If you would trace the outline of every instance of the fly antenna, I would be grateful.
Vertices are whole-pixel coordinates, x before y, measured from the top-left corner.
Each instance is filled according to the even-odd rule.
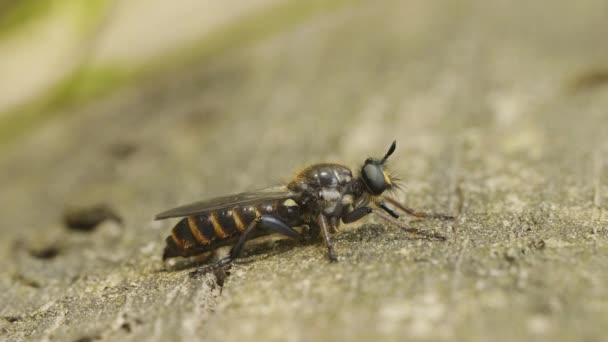
[[[381,161],[381,164],[383,164],[387,161],[388,157],[392,155],[394,152],[396,148],[396,139],[391,145],[389,149],[386,154]]]

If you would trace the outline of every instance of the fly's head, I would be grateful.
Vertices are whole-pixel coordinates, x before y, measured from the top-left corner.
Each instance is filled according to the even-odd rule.
[[[378,196],[388,190],[391,190],[397,186],[395,177],[391,177],[391,176],[387,169],[386,164],[388,157],[392,155],[396,148],[396,141],[394,141],[385,155],[382,159],[370,158],[366,159],[364,164],[361,168],[359,176],[360,181],[364,185],[363,190],[368,194],[372,196]]]

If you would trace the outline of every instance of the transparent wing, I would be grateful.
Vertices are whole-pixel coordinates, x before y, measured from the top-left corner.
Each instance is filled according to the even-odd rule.
[[[251,205],[266,201],[285,199],[292,199],[298,197],[298,194],[291,192],[286,186],[277,186],[258,190],[214,198],[182,206],[165,211],[156,215],[154,220],[159,220],[168,218],[198,215],[215,211],[228,209],[241,206]]]

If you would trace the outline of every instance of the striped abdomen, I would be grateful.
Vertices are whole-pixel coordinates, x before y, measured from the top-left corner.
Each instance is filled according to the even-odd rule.
[[[271,215],[279,218],[292,227],[301,225],[299,207],[292,199],[284,200],[268,202],[226,210],[186,217],[180,220],[166,239],[166,245],[163,255],[163,259],[181,256],[185,257],[197,255],[235,242],[238,238],[256,218],[262,215]],[[262,231],[252,236],[266,235],[266,232]]]

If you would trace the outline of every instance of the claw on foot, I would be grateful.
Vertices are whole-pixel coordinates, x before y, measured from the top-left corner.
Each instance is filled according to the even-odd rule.
[[[198,268],[191,272],[190,272],[189,276],[194,278],[205,274],[211,272],[213,272],[219,269],[224,269],[224,271],[228,271],[231,266],[233,260],[231,258],[227,257],[227,258],[222,259],[212,264],[201,267]]]
[[[442,235],[437,233],[427,232],[412,228],[406,228],[408,229],[403,229],[406,233],[410,234],[416,237],[423,238],[436,239],[434,240],[444,241],[448,239],[446,237]]]

